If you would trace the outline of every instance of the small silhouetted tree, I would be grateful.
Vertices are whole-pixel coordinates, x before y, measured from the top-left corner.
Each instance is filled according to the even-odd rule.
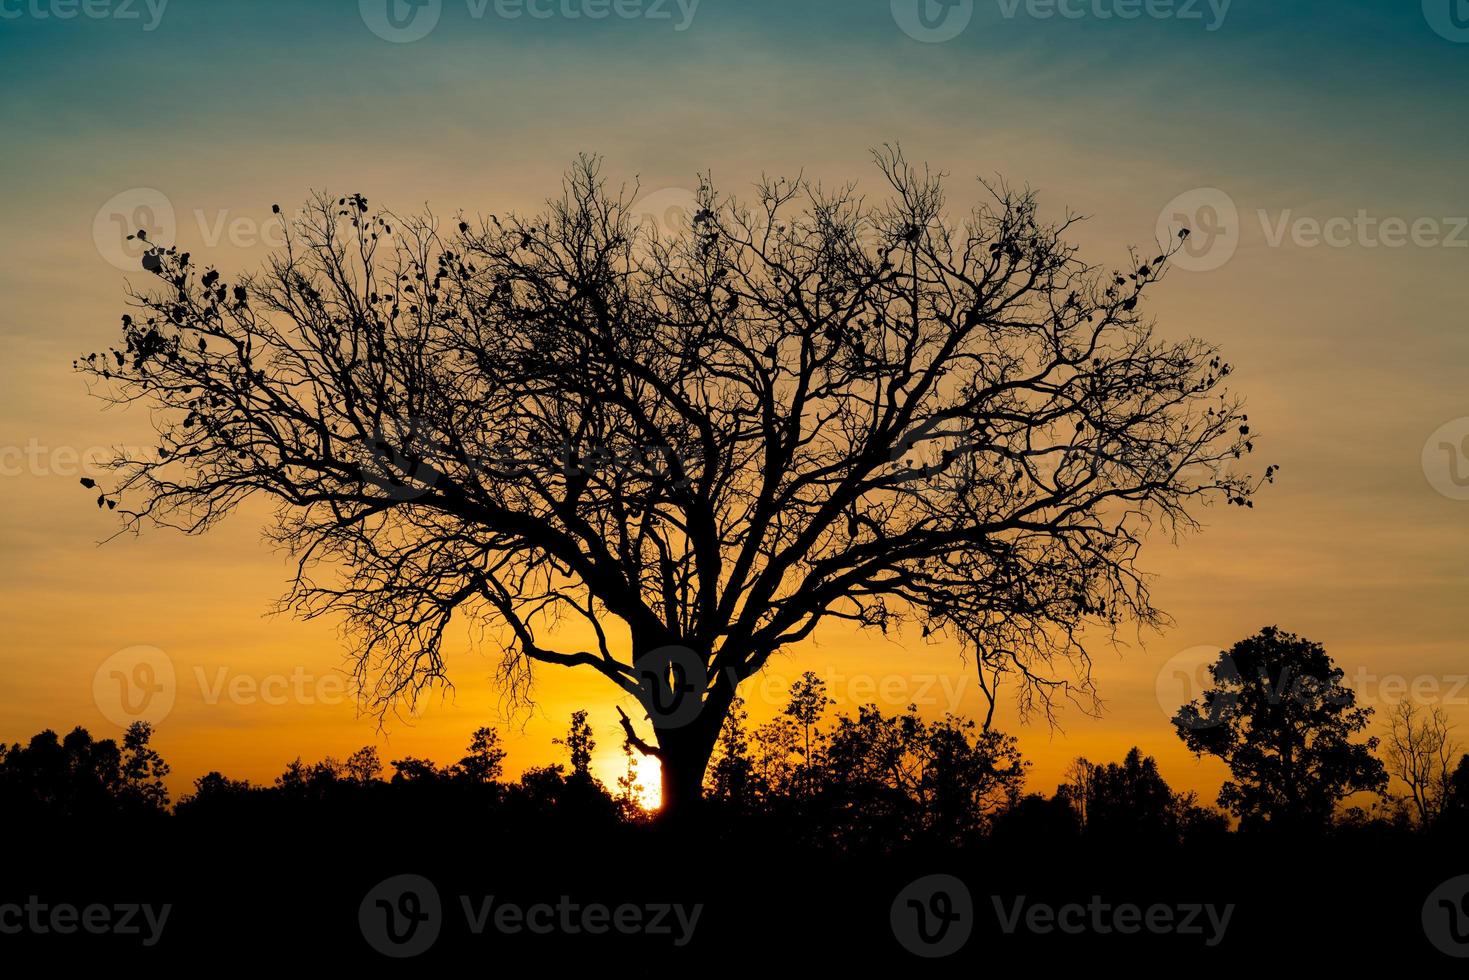
[[[638,822],[648,816],[642,802],[644,791],[638,761],[641,758],[630,741],[625,739],[622,746],[624,757],[624,771],[617,779],[617,793],[615,800],[624,820]]]
[[[1233,776],[1220,788],[1219,804],[1239,817],[1244,827],[1289,830],[1322,830],[1331,822],[1337,804],[1351,793],[1384,790],[1388,780],[1382,763],[1372,755],[1379,739],[1351,740],[1367,728],[1373,709],[1357,707],[1355,692],[1343,684],[1343,674],[1320,645],[1272,626],[1235,645],[1210,667],[1211,684],[1195,702],[1183,706],[1173,720],[1179,736],[1194,753],[1215,755],[1225,762]]]
[[[106,401],[144,406],[157,429],[154,445],[116,457],[112,479],[82,482],[132,530],[148,523],[203,533],[251,497],[276,504],[270,536],[298,559],[284,606],[308,617],[339,613],[354,640],[361,697],[386,713],[447,682],[441,640],[456,616],[473,620],[502,652],[501,680],[520,696],[541,664],[595,671],[645,709],[656,738],[633,743],[661,760],[665,809],[672,814],[700,797],[706,765],[739,686],[826,621],[886,631],[906,621],[964,644],[993,691],[1007,677],[1023,707],[1048,711],[1058,698],[1095,704],[1083,634],[1160,621],[1137,562],[1145,533],[1189,530],[1207,501],[1246,506],[1259,483],[1236,468],[1254,441],[1241,402],[1224,388],[1231,368],[1203,341],[1164,339],[1144,315],[1144,295],[1164,274],[1177,241],[1108,271],[1083,261],[1066,237],[1073,219],[1045,222],[1032,195],[997,185],[965,220],[947,221],[943,178],[886,149],[875,156],[890,199],[778,179],[762,184],[750,206],[726,198],[704,181],[686,233],[663,240],[637,220],[634,191],[609,189],[595,160],[581,160],[542,215],[450,222],[373,213],[362,195],[315,198],[262,272],[232,279],[169,243],[151,243],[117,341],[74,362]],[[583,622],[595,642],[567,648],[557,624]]]
[[[1076,760],[1068,771],[1071,780],[1061,794],[1085,817],[1082,826],[1085,833],[1094,837],[1148,844],[1165,844],[1227,832],[1228,822],[1225,814],[1198,805],[1196,793],[1175,793],[1163,777],[1154,758],[1133,746],[1120,764],[1091,765],[1083,759]]]
[[[342,765],[342,772],[345,777],[360,785],[366,785],[377,780],[383,766],[376,746],[365,746],[351,754]]]
[[[177,815],[181,818],[214,818],[227,819],[238,818],[247,800],[261,792],[245,780],[232,779],[215,770],[197,778],[194,783],[194,791],[181,797],[176,808]]]
[[[497,729],[485,726],[479,728],[473,733],[467,755],[459,761],[458,767],[465,777],[476,783],[490,783],[499,779],[503,773],[503,764],[507,754]]]
[[[758,792],[763,796],[783,795],[794,790],[798,768],[795,760],[800,757],[801,734],[798,728],[791,718],[781,715],[757,727],[752,738],[752,767],[756,780]]]
[[[1069,764],[1063,775],[1063,782],[1058,788],[1058,796],[1063,796],[1075,810],[1078,827],[1084,830],[1088,822],[1088,805],[1092,792],[1092,778],[1095,766],[1084,757],[1078,757]]]
[[[1177,837],[1173,793],[1157,768],[1156,760],[1133,747],[1121,762],[1095,766],[1088,781],[1086,833],[1100,837],[1123,838],[1158,841]]]
[[[446,773],[431,761],[411,756],[389,762],[394,774],[390,781],[395,784],[408,783],[426,784],[435,782],[445,777]]]
[[[138,721],[131,724],[125,733],[122,748],[121,772],[126,791],[145,809],[165,810],[169,802],[169,795],[163,781],[172,770],[150,743],[154,730],[149,723]]]
[[[1458,745],[1451,736],[1447,716],[1441,707],[1433,706],[1424,707],[1405,699],[1394,707],[1389,719],[1389,727],[1383,748],[1388,774],[1400,780],[1407,786],[1420,826],[1428,827],[1438,818],[1448,794],[1455,760],[1460,754]]]
[[[567,737],[555,741],[567,749],[573,775],[589,776],[592,754],[596,745],[590,725],[587,720],[588,714],[587,710],[576,710],[572,715]]]
[[[819,733],[814,747],[812,734],[829,705],[836,704],[834,700],[826,695],[826,682],[812,671],[806,671],[791,685],[788,702],[782,712],[798,726],[801,734],[801,764],[800,769],[802,785],[809,795],[812,783],[813,774],[820,762],[812,749],[819,751],[821,740]]]
[[[746,727],[748,716],[743,699],[736,697],[722,727],[710,769],[708,792],[710,796],[738,809],[744,809],[753,802],[755,764],[751,754],[750,737]]]
[[[1451,834],[1469,834],[1469,754],[1461,756],[1449,776],[1443,803],[1439,816],[1438,826]]]

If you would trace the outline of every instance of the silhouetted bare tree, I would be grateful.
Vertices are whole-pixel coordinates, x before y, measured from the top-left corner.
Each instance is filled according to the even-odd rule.
[[[884,150],[875,156],[892,196],[873,205],[846,186],[829,192],[800,181],[766,181],[748,208],[702,184],[688,234],[661,240],[634,220],[631,191],[609,190],[594,160],[581,160],[543,215],[440,223],[371,213],[364,197],[316,198],[263,272],[231,282],[172,247],[154,246],[143,257],[154,284],[136,292],[119,347],[77,361],[105,398],[154,411],[157,449],[116,459],[116,481],[98,489],[131,530],[146,522],[203,532],[251,496],[279,505],[271,534],[299,560],[284,606],[309,617],[340,612],[354,637],[362,696],[385,712],[447,681],[440,643],[451,618],[464,615],[500,646],[505,690],[522,696],[538,663],[596,670],[645,708],[656,737],[632,743],[661,759],[667,810],[698,798],[705,765],[739,685],[827,620],[886,630],[906,620],[964,641],[991,696],[1008,680],[1025,710],[1095,703],[1082,627],[1160,620],[1136,561],[1145,533],[1192,528],[1197,504],[1213,498],[1244,507],[1259,483],[1231,469],[1252,446],[1246,417],[1223,383],[1230,369],[1205,342],[1158,338],[1139,305],[1174,250],[1109,273],[1083,263],[1064,236],[1073,219],[1043,223],[1032,194],[999,187],[960,225],[945,224],[942,179]],[[567,620],[582,622],[595,642],[567,649],[550,632]]]
[[[1388,774],[1401,780],[1408,788],[1421,825],[1428,826],[1437,819],[1449,792],[1451,775],[1461,750],[1450,734],[1451,727],[1442,708],[1435,706],[1424,707],[1406,699],[1393,708],[1384,747],[1384,753]]]

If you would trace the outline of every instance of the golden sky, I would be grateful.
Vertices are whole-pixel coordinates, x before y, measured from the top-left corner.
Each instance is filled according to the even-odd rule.
[[[1052,217],[1069,208],[1091,216],[1076,236],[1094,262],[1122,263],[1130,243],[1149,249],[1173,210],[1223,231],[1151,295],[1163,334],[1201,336],[1224,347],[1260,438],[1256,458],[1283,468],[1252,511],[1212,509],[1201,536],[1150,543],[1156,600],[1177,625],[1125,650],[1098,649],[1095,672],[1108,711],[1099,720],[1066,713],[1061,733],[999,714],[1034,764],[1030,788],[1050,793],[1069,758],[1117,759],[1134,743],[1158,757],[1169,782],[1212,800],[1224,770],[1187,754],[1167,724],[1175,669],[1272,623],[1324,643],[1369,705],[1391,699],[1407,683],[1469,727],[1464,626],[1469,504],[1436,444],[1469,435],[1469,239],[1461,92],[1469,48],[1433,30],[1412,5],[1304,3],[1290,15],[1237,9],[1215,30],[1188,23],[1011,19],[984,3],[955,39],[923,44],[900,31],[887,3],[701,4],[686,28],[648,18],[605,22],[478,18],[446,0],[442,22],[423,40],[396,44],[373,35],[351,4],[170,5],[152,29],[125,21],[21,18],[0,22],[1,158],[0,310],[0,594],[7,629],[0,647],[0,740],[20,740],[45,727],[117,732],[93,691],[98,668],[121,650],[154,647],[175,670],[175,703],[157,728],[176,796],[209,768],[266,782],[299,753],[310,759],[377,743],[383,755],[456,760],[474,727],[500,723],[510,742],[509,770],[552,761],[570,710],[586,706],[599,736],[598,771],[610,784],[622,765],[613,699],[601,677],[543,667],[532,717],[500,718],[491,659],[453,645],[454,698],[380,732],[335,679],[345,657],[332,625],[266,617],[287,581],[285,559],[261,543],[262,512],[247,509],[201,539],[159,531],[97,547],[115,526],[76,483],[106,446],[150,443],[142,413],[104,413],[69,368],[72,357],[113,341],[125,286],[117,224],[148,206],[181,246],[230,275],[260,264],[275,202],[290,210],[316,188],[365,193],[374,206],[479,212],[534,209],[578,151],[605,154],[608,172],[676,201],[704,169],[736,193],[767,172],[877,184],[866,149],[889,140],[950,173],[954,209],[976,198],[976,174],[1034,185]],[[873,699],[892,712],[916,700],[926,714],[981,713],[977,681],[954,649],[831,626],[743,690],[756,718],[778,711],[783,684],[807,668],[825,675],[843,708]],[[1317,243],[1313,221],[1336,237]]]

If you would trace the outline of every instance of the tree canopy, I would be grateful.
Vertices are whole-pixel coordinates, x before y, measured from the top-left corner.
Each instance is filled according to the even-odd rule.
[[[1351,740],[1368,726],[1373,710],[1356,706],[1356,692],[1342,683],[1344,675],[1321,645],[1271,626],[1236,644],[1210,667],[1212,685],[1197,700],[1180,708],[1173,721],[1179,736],[1193,752],[1215,754],[1228,765],[1233,778],[1222,785],[1218,803],[1236,814],[1245,826],[1293,830],[1325,827],[1331,820],[1338,802],[1355,792],[1384,790],[1389,782],[1382,762],[1372,755],[1380,740],[1374,736],[1358,743]]]
[[[76,362],[105,399],[148,407],[159,437],[153,451],[122,455],[98,497],[132,530],[148,522],[201,533],[251,496],[278,505],[269,534],[298,560],[284,606],[308,617],[339,614],[353,639],[363,698],[386,712],[446,681],[444,630],[460,616],[498,650],[505,691],[523,696],[537,664],[594,669],[645,708],[656,737],[634,743],[663,760],[666,797],[693,796],[737,688],[775,654],[833,620],[885,631],[902,623],[959,640],[977,663],[987,695],[1006,682],[1025,710],[1095,702],[1083,630],[1160,621],[1137,560],[1145,536],[1195,527],[1195,505],[1215,500],[1248,507],[1260,481],[1234,468],[1254,444],[1241,400],[1224,387],[1231,367],[1203,340],[1164,340],[1142,314],[1143,293],[1163,276],[1177,241],[1110,272],[1083,262],[1065,236],[1075,218],[1044,222],[1031,192],[986,184],[987,201],[958,223],[947,219],[944,179],[885,149],[875,156],[889,195],[874,204],[850,185],[828,190],[802,180],[766,180],[748,206],[701,182],[688,234],[663,239],[635,220],[635,190],[610,188],[595,159],[580,160],[542,214],[442,221],[372,212],[362,195],[314,198],[263,271],[234,279],[161,242],[143,256],[152,283],[134,291],[119,345]],[[561,646],[569,623],[579,623],[587,644]]]

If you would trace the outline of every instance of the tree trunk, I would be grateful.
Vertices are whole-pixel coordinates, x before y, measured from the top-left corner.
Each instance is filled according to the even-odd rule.
[[[728,672],[716,676],[711,687],[704,672],[711,655],[696,656],[690,651],[686,658],[670,657],[667,668],[660,662],[654,665],[654,675],[660,683],[650,699],[649,714],[653,721],[661,767],[662,796],[658,820],[665,824],[686,825],[694,821],[702,800],[704,775],[735,694],[736,683]]]
[[[661,759],[661,786],[662,794],[659,816],[660,822],[668,824],[686,824],[697,814],[702,797],[704,776],[712,751],[712,743],[704,747],[701,740],[685,737],[660,739],[660,747],[664,754]]]
[[[703,796],[704,776],[729,707],[728,697],[716,697],[706,701],[698,718],[687,725],[665,728],[657,733],[660,754],[662,798],[658,819],[663,823],[685,825],[695,822]]]

